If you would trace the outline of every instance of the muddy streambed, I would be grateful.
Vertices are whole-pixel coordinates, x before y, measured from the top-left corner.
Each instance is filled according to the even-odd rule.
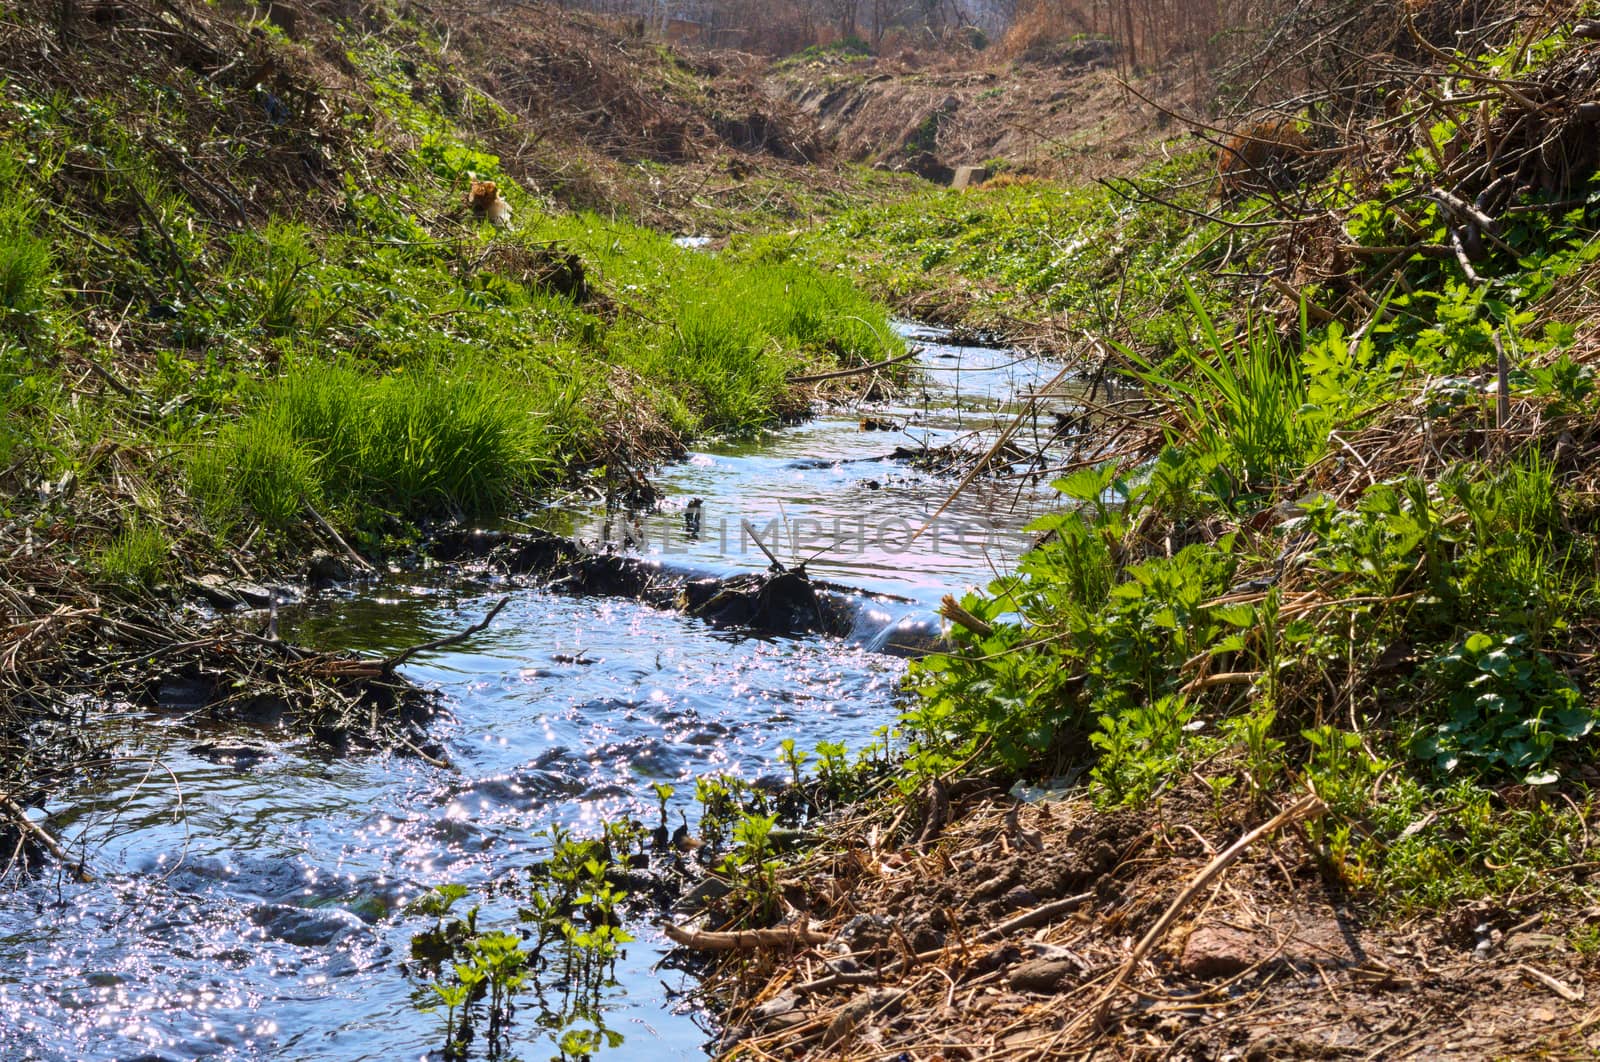
[[[1014,479],[966,491],[926,534],[907,540],[943,503],[954,480],[919,468],[909,455],[963,440],[975,445],[1014,409],[1011,398],[1049,381],[1057,367],[1013,352],[954,347],[913,329],[925,373],[907,393],[752,440],[699,451],[657,477],[666,499],[652,515],[620,515],[582,506],[535,516],[537,523],[653,556],[667,573],[732,573],[768,567],[757,539],[786,564],[805,559],[812,575],[860,589],[849,637],[757,637],[622,598],[575,596],[443,570],[350,594],[327,594],[284,611],[284,635],[310,645],[386,653],[463,629],[509,590],[513,599],[488,631],[407,664],[408,677],[441,688],[448,711],[433,728],[455,771],[398,756],[337,758],[308,746],[274,744],[271,733],[210,732],[182,712],[108,712],[99,723],[117,758],[92,786],[67,793],[49,808],[51,829],[85,854],[96,881],[82,886],[53,873],[0,896],[0,1059],[262,1058],[349,1060],[423,1058],[440,1043],[440,1020],[413,1007],[416,984],[402,969],[411,934],[427,925],[402,908],[429,887],[454,881],[474,887],[523,870],[546,854],[538,831],[555,822],[592,832],[603,818],[656,818],[650,782],[677,783],[676,803],[692,814],[693,777],[713,771],[753,778],[776,773],[779,741],[867,743],[892,718],[904,660],[883,648],[935,635],[939,596],[987,581],[1027,544],[1021,525],[1051,503],[1047,489]],[[666,951],[649,925],[639,925],[598,1020],[623,1038],[603,1058],[703,1058],[705,1019],[681,1003],[688,977],[660,964]],[[523,998],[513,1039],[516,1058],[552,1058],[563,1030],[560,999]],[[1053,420],[1023,429],[1025,449]]]

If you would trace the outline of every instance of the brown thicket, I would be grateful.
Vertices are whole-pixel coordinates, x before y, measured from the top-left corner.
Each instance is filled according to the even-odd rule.
[[[1225,201],[1233,201],[1255,193],[1281,190],[1293,184],[1299,170],[1303,169],[1311,149],[1310,140],[1294,121],[1286,119],[1268,119],[1247,124],[1224,142],[1218,152],[1218,177],[1216,194]]]
[[[1471,52],[1477,43],[1508,31],[1514,20],[1494,18],[1512,7],[1502,0],[1128,0],[1025,0],[1002,41],[1002,53],[1011,58],[1051,59],[1066,46],[1098,40],[1112,46],[1120,69],[1127,75],[1157,71],[1165,82],[1188,79],[1190,105],[1241,111],[1299,95],[1322,92],[1363,98],[1368,68],[1387,59],[1416,59],[1420,50],[1406,26],[1415,25],[1426,43]],[[1472,27],[1465,38],[1458,35],[1461,27]]]

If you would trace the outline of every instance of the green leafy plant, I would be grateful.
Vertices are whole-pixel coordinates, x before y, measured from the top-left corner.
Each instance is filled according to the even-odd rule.
[[[721,860],[720,869],[734,882],[734,890],[728,899],[736,924],[747,926],[770,925],[776,919],[780,906],[777,882],[777,864],[773,857],[772,833],[777,821],[776,816],[743,813],[733,828],[734,848]]]
[[[791,784],[797,789],[801,784],[801,770],[809,757],[808,753],[797,748],[796,743],[793,738],[785,738],[780,743],[780,760],[789,768],[791,776]]]
[[[1244,749],[1244,761],[1243,772],[1253,800],[1260,803],[1272,789],[1273,783],[1284,770],[1283,741],[1271,734],[1277,718],[1277,711],[1269,702],[1254,706],[1250,711],[1223,722],[1223,732],[1229,739],[1242,745]]]
[[[1600,716],[1571,681],[1557,669],[1547,655],[1530,649],[1526,634],[1493,635],[1480,632],[1469,635],[1448,652],[1435,659],[1430,670],[1445,699],[1447,718],[1415,735],[1412,752],[1447,773],[1465,767],[1509,769],[1532,783],[1555,781],[1560,774],[1551,761],[1559,743],[1577,741],[1591,734]]]

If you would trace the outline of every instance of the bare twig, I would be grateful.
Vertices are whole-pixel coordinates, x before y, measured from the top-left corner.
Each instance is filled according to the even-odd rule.
[[[384,661],[382,666],[384,673],[392,673],[402,664],[417,654],[457,644],[488,627],[501,610],[510,602],[511,596],[501,598],[483,619],[457,633],[410,647]]]
[[[347,543],[324,517],[309,503],[305,503],[305,509],[321,529],[346,556],[361,569],[372,574],[376,574],[378,570]]]
[[[880,362],[853,368],[821,373],[786,377],[787,382],[793,384],[810,383],[844,378],[871,373],[908,360],[916,356],[920,352],[914,350]]]
[[[31,837],[72,872],[75,879],[81,883],[87,883],[93,880],[81,863],[73,861],[59,841],[38,824],[28,817],[26,810],[7,794],[0,792],[0,810],[19,830]]]
[[[799,927],[730,931],[689,930],[669,922],[661,926],[664,934],[676,944],[696,950],[711,951],[742,951],[810,946],[827,942],[830,935]]]

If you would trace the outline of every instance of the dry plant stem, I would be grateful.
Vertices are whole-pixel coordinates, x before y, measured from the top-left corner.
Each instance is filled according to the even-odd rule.
[[[939,960],[962,950],[962,946],[958,944],[910,954],[878,970],[858,973],[834,973],[793,985],[793,991],[804,994],[823,990],[841,985],[872,984],[891,976],[898,976],[907,972],[917,964]],[[1094,898],[1095,893],[1091,891],[1047,903],[983,931],[973,939],[979,943],[993,943],[1016,931],[1048,923],[1060,916],[1081,908]]]
[[[1267,822],[1246,834],[1207,865],[1177,897],[1141,940],[1086,1013],[1090,1023],[1097,1026],[1102,1025],[1116,994],[1137,966],[1166,934],[1180,913],[1209,886],[1211,882],[1257,841],[1287,826],[1324,810],[1322,801],[1311,793],[1280,812]]]
[[[75,879],[81,883],[90,883],[93,879],[80,862],[74,862],[59,842],[51,835],[28,817],[26,811],[6,793],[0,793],[0,811],[13,821],[14,825],[33,838],[65,866],[70,869]]]
[[[940,615],[980,637],[987,638],[992,636],[994,632],[992,625],[962,607],[953,595],[945,595],[941,602]]]
[[[811,383],[838,379],[871,373],[908,360],[916,356],[919,351],[913,350],[901,355],[879,362],[857,367],[821,373],[788,377],[787,382],[791,384]]]
[[[1076,910],[1093,899],[1095,892],[1089,891],[1047,903],[1023,913],[982,932],[977,939],[982,942],[997,941],[1012,932],[1050,922],[1060,915]]]
[[[1525,963],[1519,963],[1516,969],[1543,985],[1567,1002],[1580,1002],[1586,997],[1581,985],[1579,989],[1575,990],[1554,977]]]
[[[1497,394],[1497,427],[1503,430],[1507,425],[1510,419],[1509,361],[1500,336],[1497,332],[1492,338],[1497,358],[1496,374]]]
[[[349,545],[336,530],[314,507],[307,503],[305,509],[322,530],[331,540],[346,556],[350,560],[361,569],[371,574],[377,574],[377,569]]]
[[[798,927],[717,932],[701,930],[688,930],[669,922],[662,925],[663,933],[676,944],[697,950],[726,952],[796,947],[826,943],[829,935]]]

